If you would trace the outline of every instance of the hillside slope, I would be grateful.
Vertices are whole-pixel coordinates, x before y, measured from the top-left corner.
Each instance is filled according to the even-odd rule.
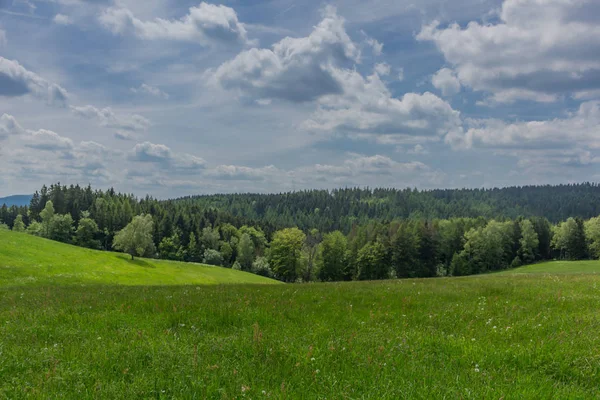
[[[146,285],[213,284],[247,283],[256,284],[274,284],[279,282],[260,276],[230,269],[199,264],[149,259],[137,259],[133,261],[126,254],[90,250],[20,233],[0,230],[0,286],[59,284],[101,284]]]

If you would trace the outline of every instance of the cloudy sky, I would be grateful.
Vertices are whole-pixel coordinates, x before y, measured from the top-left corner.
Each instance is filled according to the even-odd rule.
[[[600,181],[600,2],[594,0],[343,0],[327,2],[308,0],[234,0],[212,3],[183,0],[0,0],[0,195],[28,193],[49,182],[78,183],[164,197],[217,192],[265,192],[350,186],[419,187],[480,187],[594,181]]]

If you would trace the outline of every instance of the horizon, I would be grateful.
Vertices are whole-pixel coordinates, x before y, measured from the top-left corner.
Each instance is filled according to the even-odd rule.
[[[139,199],[150,196],[157,200],[162,201],[174,200],[191,197],[241,195],[276,195],[309,191],[325,191],[332,192],[338,190],[356,189],[373,191],[382,189],[399,191],[406,190],[416,190],[420,192],[449,191],[501,190],[510,189],[571,186],[588,185],[596,186],[600,185],[600,181],[596,182],[592,181],[583,181],[579,182],[572,182],[552,184],[538,184],[484,187],[465,187],[445,188],[443,187],[422,189],[415,187],[339,187],[318,189],[314,188],[301,189],[285,191],[261,192],[223,192],[207,193],[185,194],[174,197],[168,197],[164,198],[152,196],[148,193],[142,194],[138,194],[130,192],[117,190],[113,187],[100,188],[91,186],[93,190],[99,190],[106,191],[112,189],[119,193],[132,195]],[[30,194],[14,194],[2,195],[0,192],[0,199],[5,199],[13,197],[27,196],[31,197],[35,192],[39,192],[40,187]],[[60,184],[67,187],[74,186],[87,187],[87,184],[83,185],[78,183]],[[42,184],[48,187],[50,185]]]
[[[164,199],[196,194],[270,193],[344,187],[445,188],[493,188],[600,181],[600,50],[600,8],[596,0],[495,0],[425,1],[415,5],[410,0],[358,2],[354,0],[265,2],[142,0],[65,1],[20,0],[0,6],[0,187],[4,194],[32,192],[47,182],[89,182],[93,186]]]

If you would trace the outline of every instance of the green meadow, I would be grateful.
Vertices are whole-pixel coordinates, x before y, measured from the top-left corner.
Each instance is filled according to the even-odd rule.
[[[0,286],[13,286],[80,284],[152,285],[211,284],[230,284],[237,283],[276,284],[280,282],[253,274],[230,269],[200,264],[151,259],[137,258],[133,260],[126,254],[92,250],[65,244],[21,233],[0,230]]]
[[[123,255],[93,252],[24,235],[0,232],[0,399],[40,398],[117,399],[485,399],[591,399],[600,397],[600,262],[544,263],[503,273],[468,277],[367,282],[261,285],[270,281],[221,268],[146,260],[131,264]],[[206,285],[201,283],[223,283],[230,277],[240,284]]]

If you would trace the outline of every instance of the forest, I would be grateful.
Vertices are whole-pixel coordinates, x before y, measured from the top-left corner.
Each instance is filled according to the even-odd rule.
[[[471,189],[420,191],[412,189],[341,189],[329,191],[316,190],[276,194],[241,194],[197,196],[161,201],[148,196],[140,199],[111,189],[104,191],[76,185],[65,186],[59,183],[43,187],[35,193],[29,206],[0,207],[0,229],[10,229],[84,247],[107,250],[121,249],[116,238],[125,236],[126,228],[137,221],[134,216],[145,216],[143,225],[148,231],[148,243],[138,255],[158,258],[202,263],[243,270],[289,282],[358,280],[468,275],[501,270],[550,259],[577,259],[600,258],[600,186],[589,183],[571,185],[518,187],[499,189]]]

